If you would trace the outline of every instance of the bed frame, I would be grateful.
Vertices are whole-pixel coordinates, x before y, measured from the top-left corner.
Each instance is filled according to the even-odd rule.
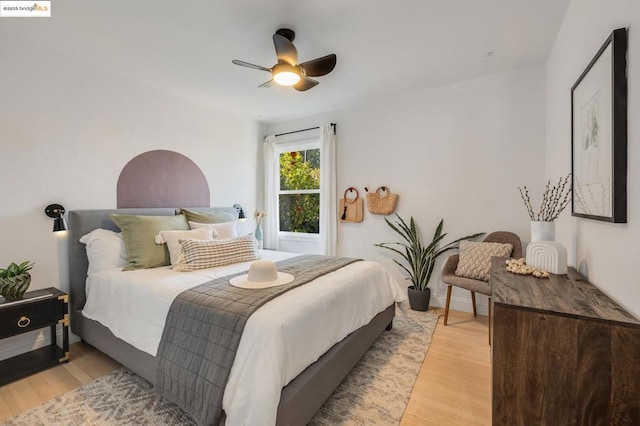
[[[99,210],[79,210],[69,212],[69,271],[70,279],[71,331],[88,343],[152,383],[155,383],[156,365],[156,358],[134,347],[113,335],[110,330],[99,323],[83,316],[82,309],[86,301],[85,284],[87,275],[88,261],[84,244],[79,242],[80,237],[97,228],[119,231],[118,227],[109,218],[110,213],[167,216],[176,214],[176,208],[138,208],[137,209]],[[333,347],[283,388],[277,414],[277,426],[306,425],[313,416],[383,331],[390,328],[395,312],[393,304],[372,319],[370,323],[355,331]],[[228,212],[237,217],[236,208],[219,207],[221,208],[189,208],[201,212]]]

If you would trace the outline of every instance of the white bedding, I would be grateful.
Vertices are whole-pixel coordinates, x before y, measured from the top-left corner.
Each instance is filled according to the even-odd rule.
[[[225,391],[223,403],[228,425],[274,425],[282,388],[336,343],[358,328],[366,324],[378,313],[394,302],[406,302],[406,291],[376,262],[356,262],[285,293],[261,307],[247,321]],[[157,351],[166,317],[173,299],[183,291],[215,278],[248,270],[250,262],[186,273],[173,271],[167,267],[122,272],[118,267],[90,275],[87,281],[87,301],[83,311],[84,316],[97,321],[109,328],[114,335],[139,349],[155,356]],[[261,258],[276,261],[296,256],[290,253],[264,251]]]

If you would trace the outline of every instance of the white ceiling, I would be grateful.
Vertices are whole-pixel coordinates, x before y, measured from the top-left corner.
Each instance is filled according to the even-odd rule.
[[[424,89],[545,61],[570,0],[273,0],[201,1],[135,0],[57,0],[52,2],[52,17],[44,26],[40,19],[4,21],[6,34],[30,27],[40,29],[30,33],[42,43],[48,42],[69,54],[134,79],[259,121],[273,121],[311,114],[345,105],[374,101],[383,97]],[[261,88],[255,87],[271,78],[269,73],[233,65],[230,60],[237,59],[268,67],[276,62],[271,35],[281,26],[294,29],[300,62],[333,53],[337,53],[338,63],[332,74],[317,78],[320,84],[306,93],[283,87]]]

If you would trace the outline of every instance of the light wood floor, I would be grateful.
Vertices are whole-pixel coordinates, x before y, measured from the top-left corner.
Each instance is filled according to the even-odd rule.
[[[474,318],[471,314],[452,311],[449,317],[449,325],[445,327],[440,320],[402,421],[402,426],[425,425],[489,425],[491,421],[491,403],[490,348],[488,344],[487,317]],[[71,358],[70,362],[0,387],[0,422],[117,369],[119,364],[83,342],[71,345]],[[440,308],[437,312],[443,313]]]
[[[444,309],[437,309],[441,316],[432,339],[432,342],[418,377],[401,423],[402,426],[426,425],[491,425],[491,376],[490,347],[488,343],[488,325],[487,316],[474,318],[472,314],[454,311],[450,311],[448,325],[443,326]]]

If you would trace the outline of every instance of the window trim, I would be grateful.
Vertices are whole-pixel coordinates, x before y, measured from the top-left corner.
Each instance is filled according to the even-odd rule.
[[[300,151],[316,149],[321,150],[321,146],[320,135],[313,137],[309,137],[302,139],[277,144],[275,149],[276,153],[278,174],[278,187],[276,193],[276,203],[278,214],[280,216],[280,195],[316,193],[319,194],[319,204],[322,197],[321,188],[316,189],[298,190],[281,190],[279,181],[280,175],[280,157],[282,153],[296,151]],[[278,215],[278,234],[279,238],[289,241],[303,241],[308,242],[315,241],[320,242],[320,232],[316,233],[309,233],[285,231],[280,230],[280,221]]]
[[[279,237],[281,241],[300,242],[320,242],[320,234],[283,231],[279,231]]]

